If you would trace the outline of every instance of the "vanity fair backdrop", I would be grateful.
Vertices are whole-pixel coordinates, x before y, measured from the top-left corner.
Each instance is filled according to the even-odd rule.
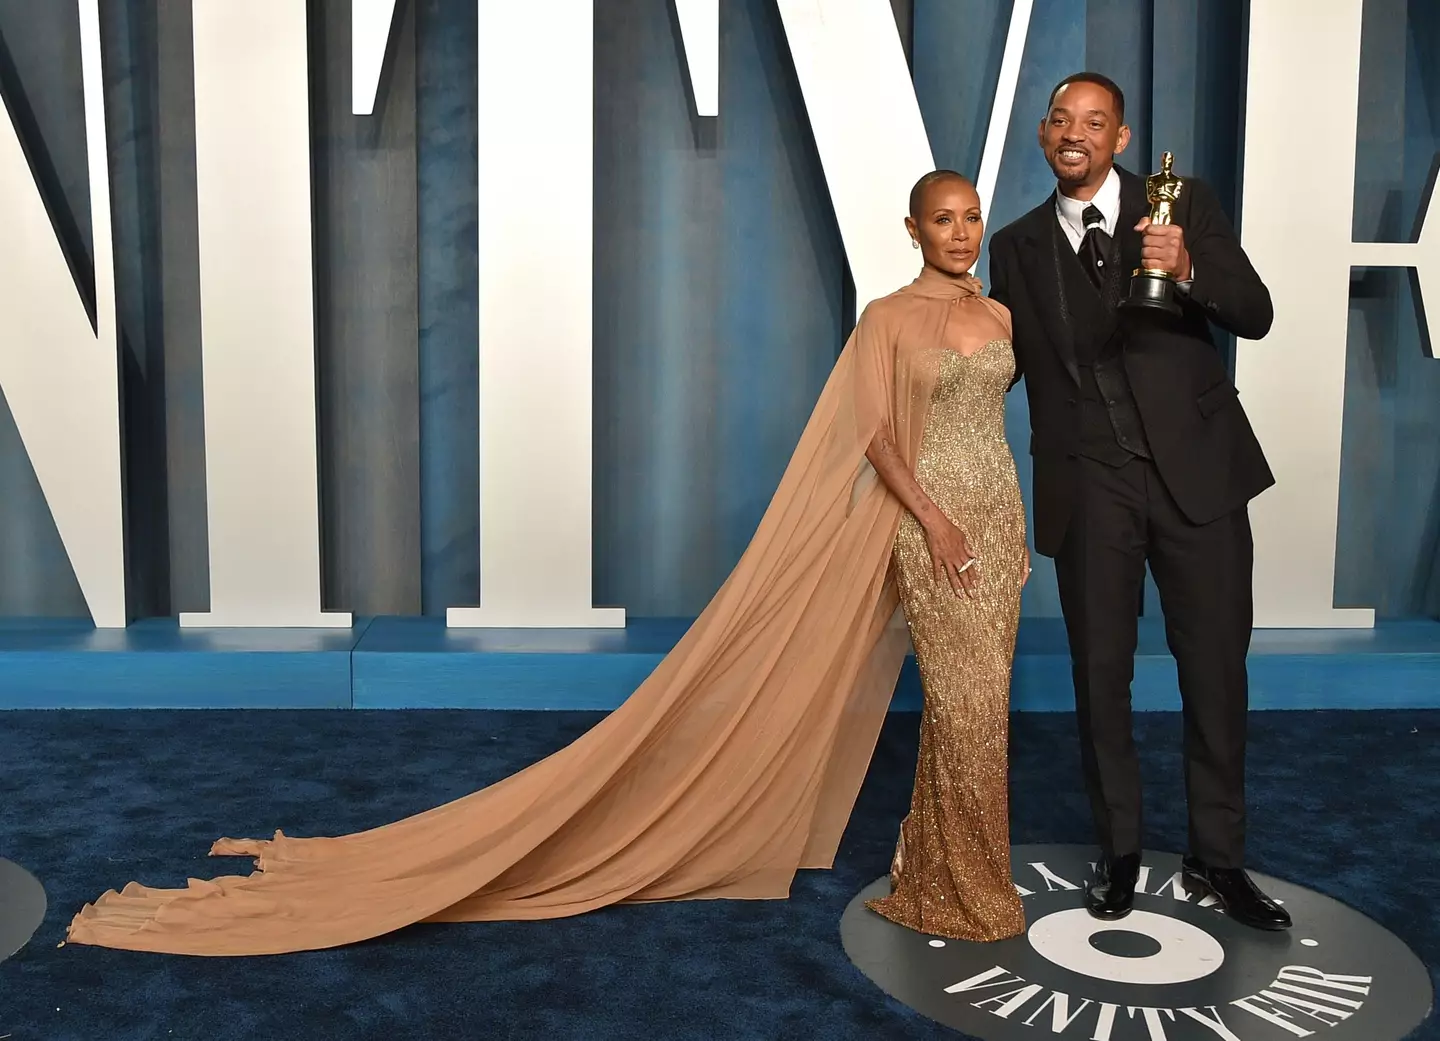
[[[781,19],[772,0],[726,0],[721,5],[718,119],[696,117],[681,39],[670,0],[597,0],[595,7],[594,603],[622,605],[631,617],[694,615],[707,601],[747,543],[848,328],[855,294]],[[476,600],[479,578],[476,173],[487,160],[476,137],[476,0],[402,0],[374,117],[351,116],[350,2],[309,0],[323,606],[359,614],[435,614]],[[190,3],[186,0],[103,0],[100,4],[122,365],[131,617],[205,611],[208,595]],[[1035,0],[990,227],[994,230],[1043,199],[1053,184],[1033,137],[1053,81],[1082,67],[1107,72],[1127,89],[1131,170],[1149,172],[1161,148],[1175,152],[1182,172],[1206,177],[1237,217],[1246,33],[1244,0]],[[1372,606],[1380,617],[1440,615],[1440,364],[1426,353],[1404,270],[1356,269],[1350,290],[1335,606]],[[1365,0],[1356,202],[1326,192],[1329,97],[1296,97],[1292,155],[1294,185],[1320,221],[1352,223],[1356,241],[1407,239],[1440,141],[1440,12],[1429,0]],[[94,296],[79,27],[75,4],[0,0],[0,84],[82,291]],[[1011,13],[1009,0],[893,0],[936,162],[977,173]],[[9,411],[0,400],[0,616],[85,616],[85,603]],[[564,264],[571,200],[547,195],[526,201],[530,226]],[[1024,599],[1027,616],[1059,614],[1052,572],[1042,561]],[[1023,394],[1009,398],[1011,437],[1028,496],[1028,422]]]

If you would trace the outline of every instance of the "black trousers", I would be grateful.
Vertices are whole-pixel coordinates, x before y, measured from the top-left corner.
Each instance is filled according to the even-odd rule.
[[[1055,566],[1071,654],[1084,773],[1101,849],[1112,857],[1142,850],[1142,787],[1131,722],[1131,694],[1139,608],[1147,560],[1160,594],[1168,645],[1177,663],[1183,705],[1185,780],[1188,800],[1190,852],[1219,868],[1243,867],[1245,836],[1244,775],[1248,702],[1246,663],[1253,618],[1253,546],[1247,510],[1243,509],[1206,525],[1193,525],[1180,513],[1152,463],[1136,458],[1117,468],[1082,457],[1077,503]]]

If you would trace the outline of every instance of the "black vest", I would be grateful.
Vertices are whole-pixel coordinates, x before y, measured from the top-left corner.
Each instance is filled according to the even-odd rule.
[[[1123,333],[1114,314],[1126,283],[1117,246],[1112,239],[1111,255],[1106,257],[1108,276],[1102,291],[1097,291],[1057,221],[1054,226],[1059,264],[1080,377],[1079,414],[1080,454],[1112,466],[1120,466],[1135,457],[1151,458],[1140,415],[1124,368],[1121,353]]]

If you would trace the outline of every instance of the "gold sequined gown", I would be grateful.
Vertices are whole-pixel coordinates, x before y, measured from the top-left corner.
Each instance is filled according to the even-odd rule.
[[[917,769],[910,810],[902,825],[891,869],[891,895],[870,902],[870,907],[888,918],[923,933],[973,941],[999,940],[1025,931],[1023,908],[1012,882],[1009,853],[1007,767],[1009,692],[1022,586],[1028,565],[1025,517],[1013,458],[1004,436],[1004,400],[1015,366],[1009,340],[995,339],[968,356],[945,349],[939,363],[915,474],[920,487],[966,535],[982,579],[976,597],[957,597],[946,579],[937,580],[924,531],[908,510],[902,518],[893,552],[901,601],[912,638],[924,694]]]

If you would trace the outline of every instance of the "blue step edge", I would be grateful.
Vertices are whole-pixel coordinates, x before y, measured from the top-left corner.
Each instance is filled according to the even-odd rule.
[[[442,618],[359,617],[351,629],[181,629],[174,618],[141,620],[122,630],[98,630],[86,620],[0,619],[0,708],[454,708],[556,710],[613,708],[638,686],[686,631],[690,619],[633,619],[620,630],[448,630]],[[1380,622],[1370,630],[1256,630],[1249,660],[1252,709],[1440,708],[1440,620],[1412,619]],[[1016,711],[1073,711],[1073,691],[1063,622],[1056,618],[1023,619],[1018,640],[1011,700]],[[1159,619],[1140,619],[1132,701],[1137,711],[1175,711],[1180,707],[1176,673]],[[915,711],[921,702],[918,675],[912,658],[902,672],[891,708]]]

